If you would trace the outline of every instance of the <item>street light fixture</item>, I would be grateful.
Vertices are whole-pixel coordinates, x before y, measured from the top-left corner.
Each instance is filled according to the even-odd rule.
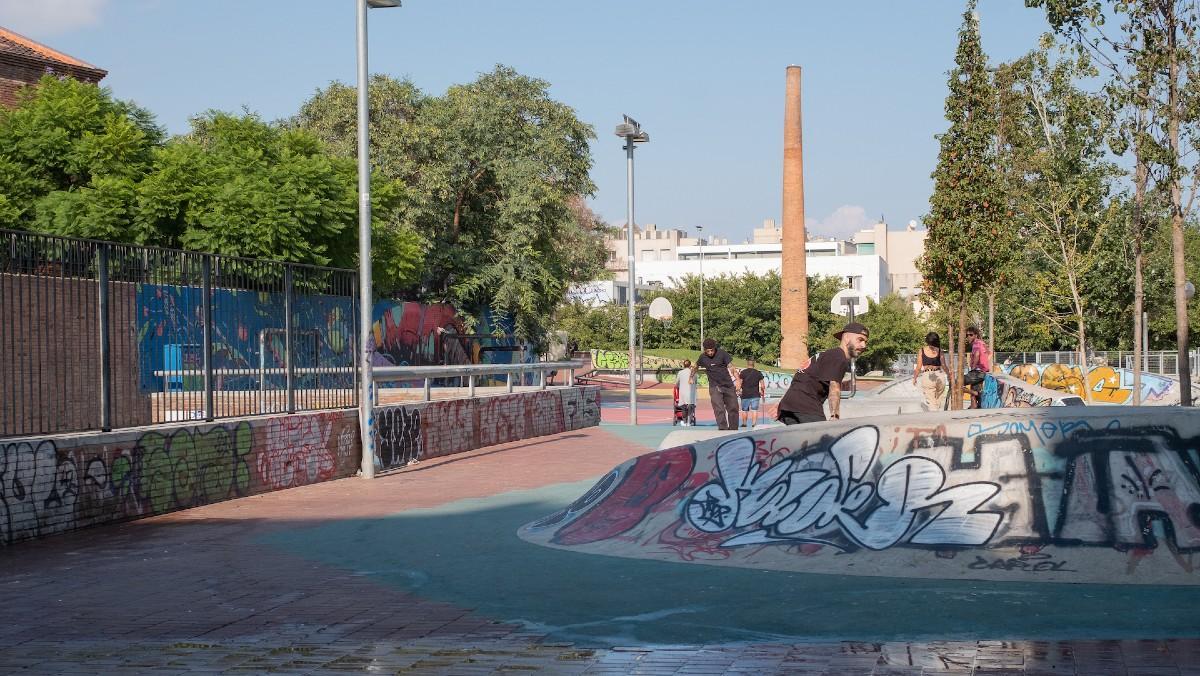
[[[628,316],[629,380],[630,398],[630,425],[637,425],[637,403],[636,380],[637,375],[636,350],[636,321],[635,302],[636,290],[634,228],[634,150],[637,143],[645,143],[649,141],[649,134],[642,130],[639,123],[627,115],[623,115],[624,121],[615,128],[615,135],[624,139],[627,158],[627,188],[628,292],[627,298]]]
[[[367,8],[387,8],[400,6],[400,0],[357,0],[356,4],[357,24],[357,109],[359,220],[359,343],[358,347],[361,371],[359,398],[359,424],[362,452],[360,471],[364,478],[374,478],[374,396],[371,343],[373,304],[371,258],[371,223],[368,109]]]

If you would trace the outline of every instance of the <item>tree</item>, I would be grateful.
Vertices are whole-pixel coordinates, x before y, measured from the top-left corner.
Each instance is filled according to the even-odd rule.
[[[17,108],[0,110],[0,227],[52,231],[64,230],[70,213],[89,222],[94,236],[129,242],[130,213],[136,208],[134,187],[150,168],[154,151],[162,142],[164,134],[149,112],[129,102],[114,99],[109,89],[71,79],[45,75],[37,85],[22,90]]]
[[[773,365],[778,359],[781,311],[779,305],[764,300],[778,297],[781,281],[777,271],[760,276],[748,273],[737,276],[724,275],[705,279],[705,321],[707,334],[717,339],[727,351],[740,358],[751,358]],[[699,350],[699,276],[689,275],[679,281],[678,286],[649,294],[640,301],[645,304],[660,296],[670,301],[673,308],[673,318],[669,325],[654,321],[643,321],[644,343],[648,348],[678,348]],[[555,328],[567,332],[582,348],[623,349],[627,343],[627,319],[624,305],[608,305],[597,308],[588,308],[580,304],[566,304],[555,316]],[[814,349],[824,349],[836,345],[833,333],[841,328],[842,318],[827,311],[834,294],[845,286],[843,279],[830,277],[809,277],[810,294],[809,317]]]
[[[1170,209],[1176,335],[1182,404],[1191,406],[1191,376],[1188,361],[1188,311],[1185,291],[1186,269],[1185,219],[1191,212],[1200,182],[1200,74],[1200,40],[1196,32],[1200,11],[1194,0],[1160,0],[1152,2],[1085,0],[1026,0],[1028,6],[1045,7],[1048,21],[1055,30],[1070,36],[1080,50],[1088,53],[1107,70],[1111,79],[1109,89],[1118,103],[1127,103],[1137,110],[1140,123],[1134,123],[1135,193],[1142,194],[1156,164],[1162,171],[1161,179]],[[1109,14],[1120,18],[1119,30],[1107,32],[1105,28]],[[1145,222],[1135,217],[1135,236],[1142,238]]]
[[[893,293],[885,296],[878,301],[869,300],[867,313],[859,319],[870,329],[870,338],[867,350],[857,360],[858,367],[865,372],[874,370],[889,371],[899,354],[915,352],[923,342],[927,328],[913,310],[911,304],[898,294]]]
[[[950,123],[949,129],[939,136],[940,148],[937,166],[932,176],[936,185],[930,201],[931,211],[925,219],[928,232],[925,253],[917,264],[923,275],[927,298],[957,308],[960,364],[965,336],[968,302],[985,284],[991,269],[991,243],[1003,226],[1003,189],[995,170],[995,150],[997,103],[981,44],[975,2],[971,0],[964,15],[955,62],[949,78],[949,94],[946,100],[946,116]],[[953,374],[952,405],[961,406],[961,368]]]
[[[1074,82],[1097,75],[1086,55],[1051,60],[1048,42],[1018,62],[1016,84],[1027,92],[1026,115],[1013,127],[1012,158],[1018,174],[1023,177],[1015,202],[1023,228],[1023,238],[1034,258],[1032,275],[1041,293],[1039,303],[1029,307],[1041,320],[1068,333],[1074,331],[1081,366],[1086,366],[1088,299],[1085,295],[1086,279],[1095,272],[1099,245],[1107,239],[1123,237],[1116,224],[1124,224],[1119,211],[1108,202],[1111,182],[1119,172],[1105,157],[1105,142],[1114,122],[1104,98],[1084,93]]]
[[[579,197],[591,194],[589,142],[595,135],[569,107],[550,98],[546,82],[518,74],[512,69],[499,65],[470,84],[452,86],[443,97],[424,97],[411,85],[380,76],[372,78],[369,96],[397,115],[372,117],[371,132],[376,166],[386,178],[401,181],[409,191],[399,211],[402,222],[414,228],[426,240],[424,269],[419,284],[395,291],[426,300],[448,301],[457,306],[467,322],[485,311],[511,319],[517,336],[536,341],[545,335],[550,317],[564,298],[570,283],[593,279],[601,273],[606,255],[603,243],[604,224],[579,210]],[[315,131],[337,151],[352,157],[353,111],[344,85],[333,85],[308,101],[292,124]]]

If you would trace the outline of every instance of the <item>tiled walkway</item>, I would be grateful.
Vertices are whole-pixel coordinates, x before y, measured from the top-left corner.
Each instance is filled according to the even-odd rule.
[[[0,673],[426,673],[431,674],[542,673],[749,674],[771,673],[882,674],[955,673],[1093,674],[1200,674],[1200,640],[1034,642],[1030,641],[743,643],[663,646],[568,644],[547,627],[520,617],[501,618],[432,597],[433,582],[420,577],[439,573],[434,569],[376,571],[395,549],[383,549],[357,560],[357,551],[343,553],[360,563],[342,566],[315,555],[316,541],[331,526],[366,532],[394,520],[427,513],[420,525],[436,529],[439,516],[428,508],[479,498],[482,504],[499,494],[589,479],[648,449],[653,429],[634,433],[606,426],[436,459],[372,481],[350,479],[243,499],[117,526],[103,527],[0,550]],[[486,540],[463,543],[461,553],[481,566],[500,565]],[[271,542],[301,532],[309,534],[285,548]],[[408,579],[405,585],[382,583],[386,575]],[[538,601],[551,606],[566,600],[547,597]],[[377,544],[364,535],[363,548]]]

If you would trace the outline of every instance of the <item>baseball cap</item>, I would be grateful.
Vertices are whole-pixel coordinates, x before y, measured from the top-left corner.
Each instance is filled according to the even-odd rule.
[[[855,333],[863,335],[865,337],[869,337],[869,329],[864,325],[858,322],[850,322],[844,326],[842,330],[834,334],[834,337],[840,339],[844,333]]]

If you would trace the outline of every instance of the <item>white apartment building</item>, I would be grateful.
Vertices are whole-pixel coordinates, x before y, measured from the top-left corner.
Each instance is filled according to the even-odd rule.
[[[674,288],[688,275],[711,277],[747,274],[765,275],[771,271],[782,273],[782,231],[773,219],[767,219],[754,231],[752,240],[741,244],[731,244],[724,238],[705,238],[703,242],[678,229],[660,230],[650,223],[635,233],[635,269],[639,291],[656,287]],[[809,276],[840,277],[847,285],[876,300],[894,291],[917,302],[921,277],[915,265],[924,248],[925,231],[918,231],[914,221],[903,231],[892,231],[881,221],[872,228],[858,232],[849,241],[810,239],[806,244],[806,271]],[[591,282],[573,287],[569,296],[596,305],[611,302],[624,302],[627,291],[627,239],[608,241],[610,255],[607,267],[613,272],[617,281]]]

